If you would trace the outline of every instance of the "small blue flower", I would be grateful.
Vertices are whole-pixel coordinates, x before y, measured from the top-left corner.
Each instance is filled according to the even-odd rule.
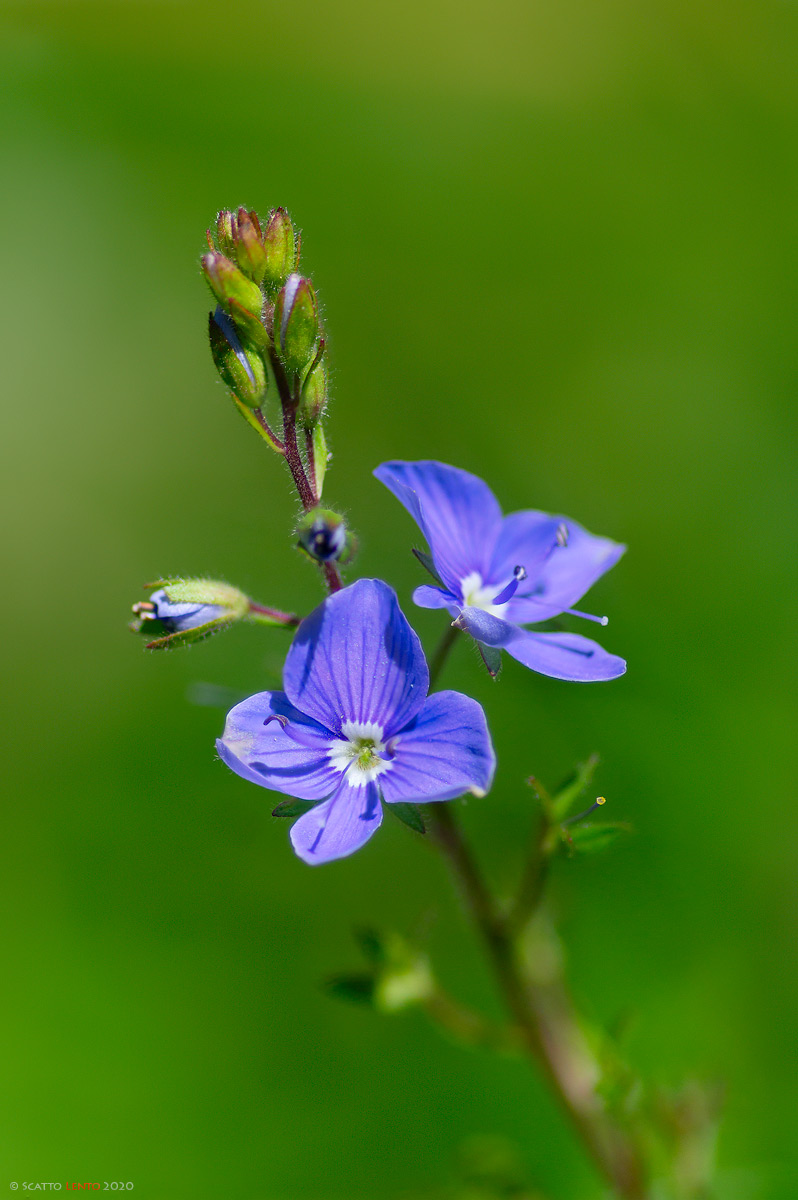
[[[381,803],[421,803],[450,800],[468,791],[481,796],[490,788],[496,760],[481,705],[452,690],[428,696],[429,674],[421,645],[400,609],[394,591],[381,581],[363,579],[329,597],[301,623],[284,665],[284,692],[262,692],[232,708],[217,749],[224,762],[242,778],[299,799],[319,802],[293,824],[290,835],[294,850],[308,864],[318,864],[349,855],[364,845],[383,820]]]
[[[624,673],[626,665],[623,659],[608,653],[594,641],[575,634],[530,631],[520,627],[568,612],[606,625],[607,617],[595,617],[572,608],[590,586],[620,558],[626,547],[592,535],[570,519],[529,510],[503,517],[495,496],[482,480],[460,469],[433,461],[384,463],[373,472],[414,517],[427,540],[440,587],[425,585],[415,589],[414,600],[421,607],[447,609],[459,625],[497,656],[502,648],[529,668],[552,677],[581,682],[612,679]]]

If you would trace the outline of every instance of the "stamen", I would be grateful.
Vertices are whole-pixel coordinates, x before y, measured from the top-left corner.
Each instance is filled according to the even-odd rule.
[[[598,616],[586,613],[579,610],[571,609],[565,609],[564,612],[570,615],[572,615],[595,622],[603,626],[608,625],[610,619],[606,616]]]
[[[574,816],[563,822],[563,825],[569,825],[582,820],[593,812],[596,808],[606,804],[606,798],[600,795],[591,806],[581,813]]]
[[[133,613],[143,619],[153,619],[156,609],[156,605],[149,601],[141,601],[132,606]]]
[[[514,567],[513,574],[513,578],[499,594],[493,599],[492,603],[497,605],[505,603],[511,599],[517,590],[519,583],[527,578],[527,570],[522,566],[519,565]]]

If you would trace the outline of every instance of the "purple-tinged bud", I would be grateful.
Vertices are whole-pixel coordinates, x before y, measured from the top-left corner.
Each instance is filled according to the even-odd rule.
[[[291,274],[278,295],[275,305],[274,318],[274,339],[278,354],[290,371],[299,372],[305,368],[313,356],[319,331],[317,299],[311,281],[297,274]]]
[[[149,636],[155,635],[146,648],[165,649],[198,641],[224,629],[249,615],[250,599],[237,589],[218,581],[202,579],[168,579],[149,586],[157,588],[148,599],[132,606],[135,618],[130,627],[135,632],[142,632]]]
[[[297,530],[300,545],[311,557],[320,562],[329,562],[341,558],[347,547],[349,536],[344,520],[337,513],[321,508],[315,508],[306,513],[302,518]]]
[[[235,220],[235,258],[242,271],[256,283],[260,284],[264,277],[268,261],[263,242],[259,220],[255,211],[247,211],[244,207],[240,207]]]
[[[299,258],[297,242],[290,216],[284,208],[276,208],[270,213],[263,234],[263,243],[266,260],[265,272],[263,278],[264,285],[273,292],[283,286],[289,276],[296,268]]]
[[[217,215],[216,231],[218,247],[222,254],[230,258],[235,258],[235,248],[236,222],[233,213],[228,210],[221,210]]]
[[[210,288],[220,305],[229,313],[231,302],[236,302],[250,315],[259,319],[263,304],[263,297],[259,287],[251,280],[226,256],[217,252],[209,252],[201,257],[201,267]]]
[[[209,340],[213,359],[220,376],[226,385],[241,402],[251,408],[260,408],[266,396],[267,380],[263,359],[255,352],[244,349],[238,337],[234,323],[218,306],[216,312],[209,315]]]

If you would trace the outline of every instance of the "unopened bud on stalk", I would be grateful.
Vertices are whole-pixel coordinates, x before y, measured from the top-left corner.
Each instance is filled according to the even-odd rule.
[[[263,359],[256,353],[246,349],[242,346],[232,321],[218,306],[215,313],[209,314],[209,338],[212,356],[218,372],[226,385],[241,402],[251,408],[260,408],[266,396],[267,380]]]
[[[330,562],[341,558],[348,546],[350,538],[342,517],[332,511],[321,508],[314,508],[305,514],[301,520],[297,530],[300,545],[311,557],[320,562]]]
[[[217,215],[216,231],[218,247],[222,254],[231,259],[235,257],[235,218],[229,210],[221,210]]]
[[[235,259],[244,273],[255,282],[260,284],[264,277],[268,261],[263,242],[259,220],[254,210],[248,212],[244,207],[240,207],[235,220],[234,234],[235,248]]]
[[[278,295],[275,306],[274,319],[274,340],[278,353],[290,371],[301,372],[312,358],[318,335],[318,307],[315,292],[310,280],[297,274],[291,274]]]
[[[201,257],[201,267],[210,288],[219,303],[225,311],[231,312],[231,304],[238,304],[250,316],[259,319],[263,303],[263,297],[259,287],[251,280],[225,255],[212,251]]]
[[[224,629],[247,616],[250,606],[250,599],[237,589],[218,581],[201,579],[167,579],[148,586],[157,588],[148,599],[132,606],[135,618],[130,627],[135,632],[143,632],[148,636],[157,635],[147,644],[149,649],[164,649],[192,643]]]
[[[326,366],[321,358],[307,376],[302,391],[298,414],[299,419],[307,429],[312,429],[322,416],[328,400],[327,375]]]
[[[285,208],[276,208],[270,213],[263,232],[263,245],[266,262],[263,280],[265,286],[273,292],[282,287],[291,273],[297,268],[299,256],[297,243],[291,219]]]

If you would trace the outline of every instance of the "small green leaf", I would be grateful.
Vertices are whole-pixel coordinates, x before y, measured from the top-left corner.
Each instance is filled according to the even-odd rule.
[[[323,426],[319,421],[313,429],[312,440],[313,461],[315,474],[317,498],[321,498],[327,467],[330,457]]]
[[[289,799],[278,804],[272,811],[272,816],[279,818],[292,818],[301,816],[314,807],[317,802],[294,799]]]
[[[502,664],[501,652],[500,648],[489,646],[479,641],[477,644],[481,658],[484,664],[492,678],[496,679],[500,672]]]
[[[388,810],[408,827],[421,834],[426,834],[426,827],[418,807],[419,805],[399,802],[386,805]]]
[[[430,574],[441,587],[445,587],[439,576],[431,557],[428,553],[413,546],[412,551],[414,555],[420,563]]]
[[[623,822],[603,822],[598,824],[586,823],[571,826],[561,831],[564,846],[568,852],[589,854],[601,852],[607,848],[619,838],[622,834],[630,832],[630,826]]]
[[[373,1001],[375,990],[375,980],[371,974],[363,972],[337,975],[330,978],[325,982],[325,990],[333,997],[355,1003],[370,1005]]]
[[[562,820],[591,783],[594,774],[599,762],[599,756],[593,753],[584,764],[578,765],[575,771],[553,797],[553,804],[555,820]]]

